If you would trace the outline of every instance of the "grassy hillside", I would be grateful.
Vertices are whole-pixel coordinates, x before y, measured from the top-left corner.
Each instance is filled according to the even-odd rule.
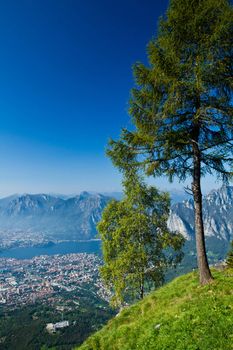
[[[163,287],[147,296],[143,301],[123,310],[120,314],[109,322],[103,329],[92,336],[80,347],[75,349],[84,350],[168,350],[233,350],[233,270],[226,270],[222,272],[213,270],[214,280],[209,286],[198,286],[198,280],[197,273],[195,272],[179,277]]]

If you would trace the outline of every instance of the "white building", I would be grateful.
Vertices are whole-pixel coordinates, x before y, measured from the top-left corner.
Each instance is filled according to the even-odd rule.
[[[69,326],[69,321],[62,321],[60,322],[52,324],[54,323],[48,323],[46,326],[46,330],[51,333],[51,332],[54,333],[59,329],[61,329]]]

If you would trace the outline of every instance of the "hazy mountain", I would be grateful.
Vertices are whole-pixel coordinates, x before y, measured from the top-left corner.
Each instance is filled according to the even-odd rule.
[[[182,202],[182,201],[187,199],[190,196],[183,190],[173,189],[169,191],[172,204],[173,203]],[[123,193],[121,192],[106,192],[102,194],[105,196],[106,196],[117,199],[117,200],[121,200],[123,197]]]
[[[84,192],[74,197],[66,199],[55,196],[44,194],[31,195],[27,194],[19,196],[15,195],[6,198],[0,199],[0,229],[29,231],[42,234],[50,239],[91,239],[96,237],[96,224],[100,219],[103,210],[111,198],[102,194]],[[207,195],[203,197],[203,212],[207,244],[214,253],[219,251],[226,252],[230,241],[233,237],[233,187],[227,186],[223,186],[221,189],[212,191]],[[173,192],[173,203],[168,223],[170,230],[181,232],[190,244],[191,249],[195,249],[194,238],[194,208],[192,199],[184,200],[178,203],[174,202],[179,198],[184,198],[185,194],[180,192]]]
[[[190,196],[183,190],[173,189],[169,191],[170,195],[171,201],[172,204],[181,202],[188,199]]]
[[[90,239],[96,237],[96,223],[100,220],[102,211],[111,198],[98,194],[91,194],[83,191],[81,194],[72,198],[64,199],[44,194],[32,195],[28,194],[20,196],[9,197],[0,199],[0,229],[17,230],[28,230],[37,232],[41,232],[51,238],[74,239]]]

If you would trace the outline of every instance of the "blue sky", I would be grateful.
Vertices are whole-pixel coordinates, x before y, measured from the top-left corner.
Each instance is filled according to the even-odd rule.
[[[0,179],[0,196],[14,193],[37,192],[64,193],[76,193],[83,190],[98,191],[117,191],[121,190],[119,173],[105,156],[105,150],[109,137],[118,138],[121,127],[128,127],[130,123],[127,111],[127,104],[130,89],[133,87],[132,66],[136,61],[146,61],[146,46],[151,37],[155,35],[159,16],[164,13],[167,6],[167,0],[124,0],[113,1],[101,0],[21,0],[1,1],[0,8],[0,161],[1,166]],[[214,179],[209,179],[204,184],[204,189],[214,188]],[[163,188],[167,188],[167,182],[163,179],[158,179],[155,183]],[[169,187],[182,187],[175,183]]]

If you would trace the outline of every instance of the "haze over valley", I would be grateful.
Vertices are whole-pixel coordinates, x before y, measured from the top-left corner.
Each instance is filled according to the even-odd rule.
[[[101,218],[102,211],[113,197],[108,195],[84,192],[76,196],[65,198],[62,196],[55,196],[44,194],[35,194],[15,195],[0,199],[0,249],[6,249],[17,247],[48,246],[47,244],[70,241],[86,241],[99,239],[97,233],[96,226]],[[212,191],[204,197],[203,204],[204,221],[206,232],[206,236],[207,246],[211,252],[212,256],[215,260],[223,259],[229,247],[230,242],[233,237],[233,186],[222,186],[220,189]],[[170,230],[180,232],[195,251],[194,236],[194,214],[193,199],[187,199],[187,194],[177,191],[171,192],[172,205],[168,223]]]

